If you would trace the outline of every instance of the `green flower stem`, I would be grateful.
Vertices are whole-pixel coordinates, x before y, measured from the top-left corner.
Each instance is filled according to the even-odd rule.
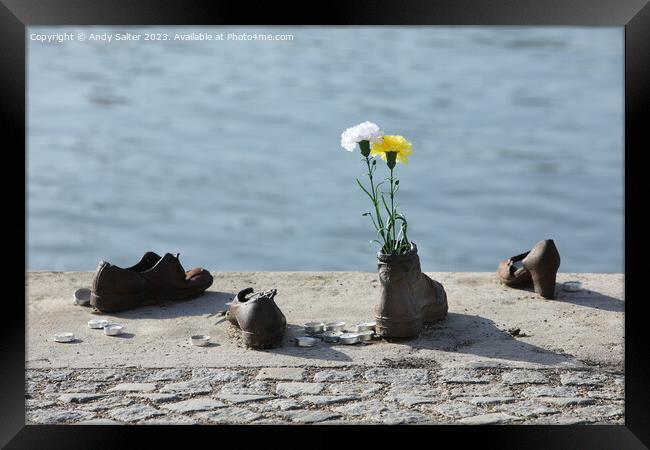
[[[372,196],[372,201],[374,205],[377,219],[378,229],[383,240],[385,241],[383,226],[383,222],[380,213],[378,203],[376,196],[376,192],[374,184],[373,175],[373,170],[370,163],[370,156],[364,155],[365,159],[368,169],[368,177],[369,177]]]
[[[397,239],[395,228],[395,213],[396,213],[394,205],[394,194],[395,194],[394,190],[395,186],[394,187],[393,167],[391,167],[390,170],[390,187],[391,209],[391,217],[393,237],[393,241],[396,241]]]

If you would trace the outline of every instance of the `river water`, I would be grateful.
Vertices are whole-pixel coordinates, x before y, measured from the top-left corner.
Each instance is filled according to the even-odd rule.
[[[424,271],[493,271],[500,260],[529,249],[540,239],[554,238],[562,256],[561,271],[623,272],[624,176],[624,28],[422,27],[30,27],[28,33],[82,32],[87,33],[203,32],[292,34],[292,41],[220,41],[28,42],[27,258],[31,270],[93,270],[101,258],[121,266],[135,264],[145,251],[180,252],[182,264],[220,270],[376,270],[374,233],[368,218],[360,216],[371,206],[354,181],[364,170],[358,154],[344,151],[339,136],[345,128],[366,120],[378,123],[387,134],[402,134],[414,144],[410,164],[398,166],[396,173],[401,181],[397,204],[409,220],[409,236],[417,243]]]

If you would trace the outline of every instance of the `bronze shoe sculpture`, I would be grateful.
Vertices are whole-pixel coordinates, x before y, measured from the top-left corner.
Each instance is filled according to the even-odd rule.
[[[530,272],[535,292],[545,298],[552,299],[555,297],[556,277],[560,264],[560,255],[552,239],[548,239],[543,241],[538,242],[529,253],[522,261],[524,268]]]
[[[505,260],[501,261],[497,269],[497,274],[501,282],[509,286],[516,286],[530,283],[532,281],[530,272],[523,267],[522,260],[531,252],[527,252],[511,257]]]
[[[552,299],[555,297],[556,277],[560,264],[560,256],[556,246],[552,238],[539,242],[528,252],[515,256],[501,262],[498,267],[497,272],[499,279],[505,284],[511,286],[527,284],[532,281],[535,292],[545,298]]]
[[[137,264],[128,268],[121,268],[104,261],[100,261],[92,282],[90,305],[100,312],[116,312],[147,305],[159,304],[164,302],[190,299],[199,296],[213,283],[213,277],[209,272],[199,267],[185,272],[177,256],[167,253],[162,257],[153,252],[147,252]]]
[[[247,347],[258,348],[272,348],[281,344],[287,325],[286,318],[274,300],[278,290],[274,289],[253,294],[253,288],[248,288],[239,292],[231,305],[227,314],[228,321],[240,329],[243,342]]]
[[[418,336],[424,324],[431,324],[444,319],[447,315],[448,308],[446,292],[441,284],[422,273],[416,245],[412,243],[412,249],[403,255],[389,255],[378,253],[378,268],[381,285],[380,300],[375,307],[376,333],[379,337],[406,338]]]

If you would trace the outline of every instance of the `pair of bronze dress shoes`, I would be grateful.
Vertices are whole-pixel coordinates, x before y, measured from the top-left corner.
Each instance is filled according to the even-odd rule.
[[[126,268],[121,268],[104,261],[100,261],[92,283],[90,305],[100,312],[117,312],[147,305],[153,305],[171,301],[187,300],[201,295],[213,282],[213,277],[208,271],[200,267],[185,271],[180,262],[178,256],[167,253],[162,257],[153,252],[147,252],[136,265]],[[286,319],[274,301],[276,290],[253,294],[253,289],[249,288],[239,293],[230,306],[227,317],[230,322],[241,329],[243,342],[250,347],[262,348],[275,346],[281,342],[286,326]]]
[[[535,292],[545,298],[550,299],[555,298],[556,278],[557,272],[560,265],[560,256],[556,246],[552,238],[539,242],[529,251],[509,258],[500,262],[497,271],[498,276],[501,282],[509,286],[523,286],[532,284]]]

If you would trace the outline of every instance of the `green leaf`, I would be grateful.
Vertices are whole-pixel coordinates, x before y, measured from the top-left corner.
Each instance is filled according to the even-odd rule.
[[[356,180],[360,188],[366,193],[373,203],[375,201],[373,197],[368,191],[357,178]]]

